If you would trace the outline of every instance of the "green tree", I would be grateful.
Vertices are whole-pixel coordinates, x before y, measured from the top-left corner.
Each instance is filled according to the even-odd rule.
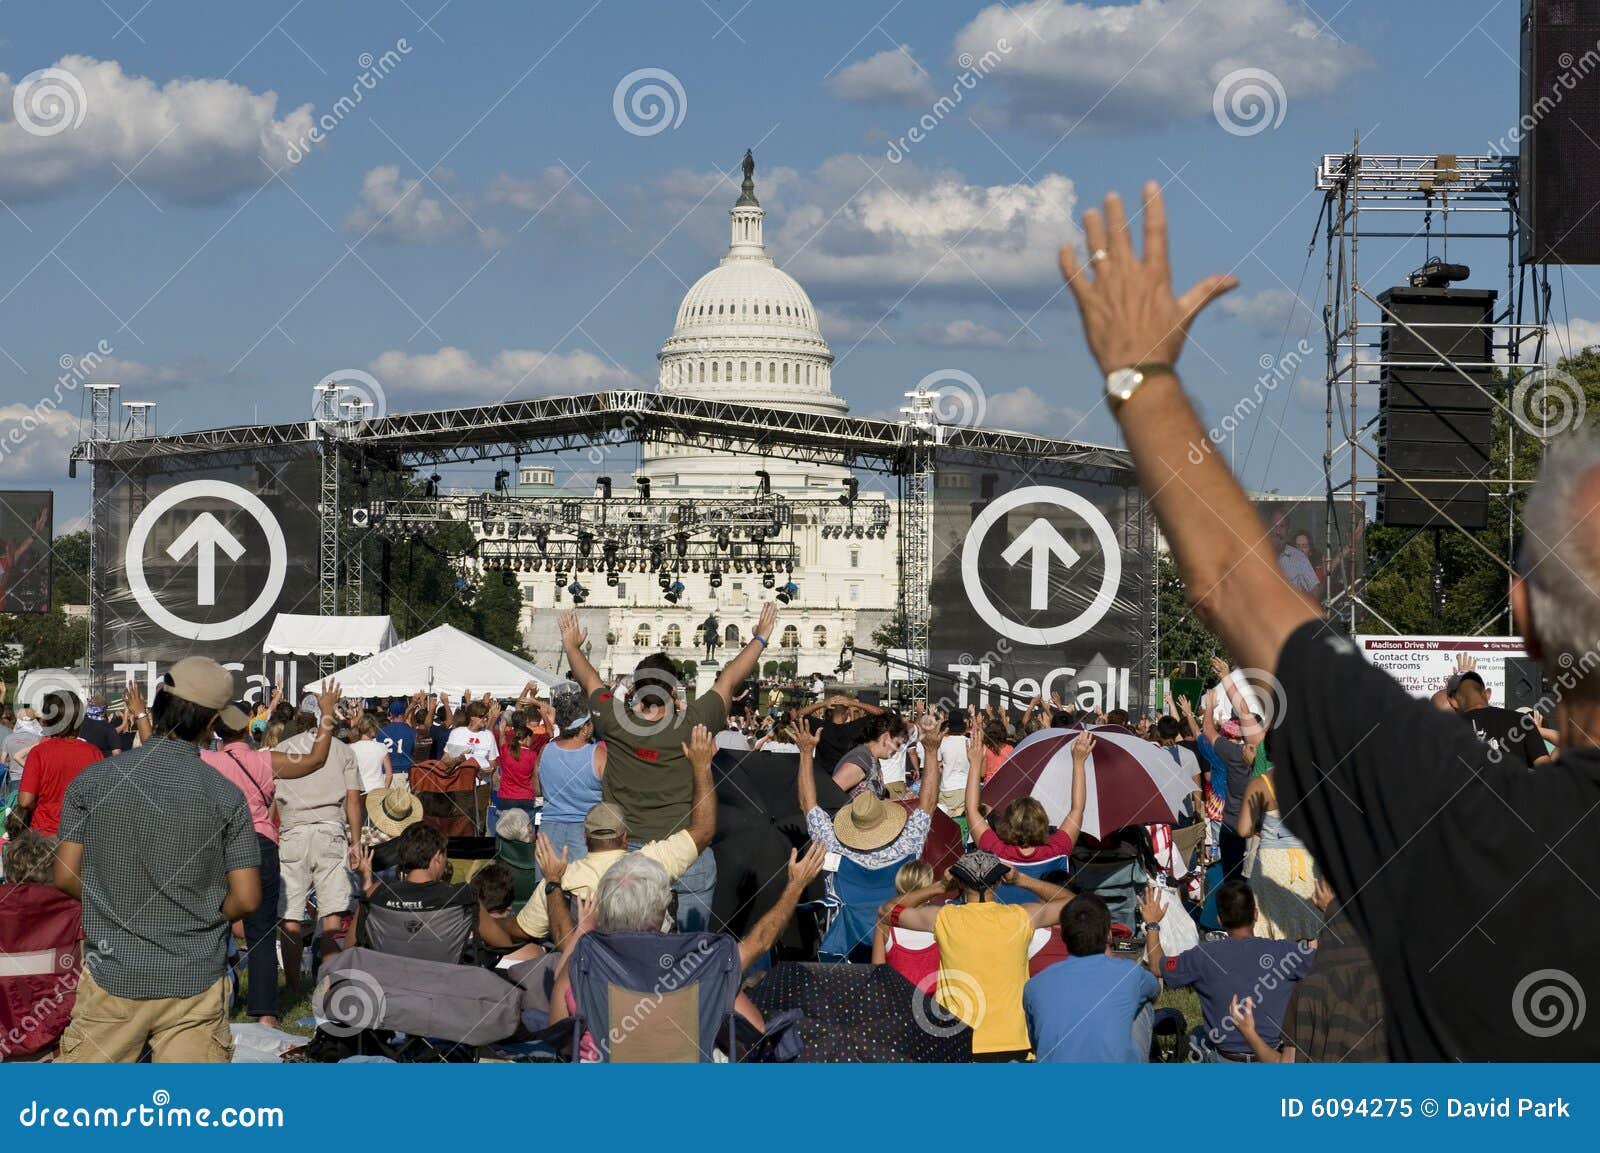
[[[907,619],[904,610],[897,610],[892,616],[874,629],[871,638],[872,647],[880,651],[907,647]]]
[[[1170,675],[1174,668],[1187,661],[1197,662],[1203,676],[1211,658],[1223,652],[1221,643],[1203,623],[1190,605],[1175,562],[1169,553],[1162,553],[1158,560],[1158,618],[1160,634],[1158,673],[1163,676]]]
[[[473,614],[476,625],[476,635],[496,646],[515,655],[526,656],[522,641],[521,624],[522,597],[519,583],[513,579],[509,582],[503,578],[514,575],[508,572],[484,572],[478,581],[473,603]]]
[[[89,550],[90,544],[88,530],[82,530],[54,538],[51,553],[51,604],[58,606],[69,604],[84,605],[88,604]]]

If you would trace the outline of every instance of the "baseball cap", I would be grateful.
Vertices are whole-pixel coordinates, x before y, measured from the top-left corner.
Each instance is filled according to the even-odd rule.
[[[393,718],[397,718],[403,716],[406,711],[406,702],[401,700],[395,700],[390,703],[388,710],[388,715]]]
[[[172,666],[167,675],[171,683],[170,690],[173,694],[200,707],[223,710],[233,699],[233,674],[218,663],[205,657],[192,656],[180,660]]]
[[[230,731],[241,732],[246,730],[250,723],[249,706],[246,702],[232,702],[223,708],[219,716],[219,721],[222,726]]]
[[[605,838],[618,838],[626,831],[626,822],[623,812],[617,805],[607,802],[600,802],[590,809],[584,820],[584,832],[586,837]]]

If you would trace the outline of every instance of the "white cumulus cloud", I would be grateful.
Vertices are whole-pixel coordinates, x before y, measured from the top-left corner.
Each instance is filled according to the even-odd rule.
[[[930,104],[934,98],[933,86],[926,71],[916,61],[909,46],[903,44],[842,68],[831,79],[828,86],[835,96],[848,101],[918,105]]]
[[[388,391],[466,398],[485,404],[529,394],[553,395],[640,386],[635,375],[589,351],[551,352],[529,349],[503,349],[485,361],[458,347],[444,346],[432,353],[412,354],[397,350],[385,351],[370,363],[369,370]]]
[[[1309,306],[1288,289],[1272,288],[1249,294],[1234,292],[1222,297],[1217,306],[1220,312],[1247,325],[1263,335],[1276,338],[1284,335],[1287,325],[1291,335],[1301,332],[1315,320],[1315,315]]]
[[[397,165],[386,165],[369,170],[364,176],[359,201],[345,221],[345,231],[398,244],[427,244],[459,236],[471,230],[473,226],[464,212],[420,178],[402,178]]]
[[[929,323],[920,327],[916,333],[922,343],[942,347],[1029,350],[1037,350],[1045,346],[1031,334],[1023,333],[1014,338],[1009,333],[988,325],[963,318],[942,322]]]
[[[38,81],[15,100],[17,85],[24,77],[0,73],[0,197],[23,200],[40,199],[86,186],[98,191],[120,180],[123,172],[145,192],[182,204],[213,204],[270,179],[272,173],[288,168],[290,153],[312,130],[312,105],[304,104],[279,116],[276,92],[256,92],[227,80],[204,78],[171,79],[161,86],[147,77],[128,75],[118,61],[68,54],[51,66],[59,75]]]
[[[1290,101],[1327,95],[1367,62],[1362,50],[1327,31],[1303,6],[1290,0],[1230,0],[1206,3],[1195,0],[1141,0],[1137,3],[1088,3],[1065,0],[1034,0],[1016,5],[996,4],[981,11],[955,38],[956,53],[983,56],[1003,40],[1008,47],[1002,62],[983,82],[999,92],[1006,116],[1064,131],[1083,120],[1164,122],[1175,116],[1210,116],[1215,88],[1226,75],[1244,69],[1264,69],[1279,79]]]
[[[42,404],[12,403],[0,405],[0,468],[0,474],[10,478],[42,478],[65,480],[69,452],[80,438],[76,413]]]
[[[1014,431],[1038,433],[1071,440],[1084,418],[1082,412],[1069,406],[1056,403],[1031,388],[1025,386],[1007,391],[991,393],[986,396],[980,423],[986,427]]]

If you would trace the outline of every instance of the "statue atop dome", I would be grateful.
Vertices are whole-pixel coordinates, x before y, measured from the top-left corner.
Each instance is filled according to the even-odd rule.
[[[753,178],[755,167],[755,163],[752,151],[748,148],[742,160],[743,181],[741,187],[741,194],[736,203],[736,207],[752,206],[759,207],[759,202],[755,195]]]

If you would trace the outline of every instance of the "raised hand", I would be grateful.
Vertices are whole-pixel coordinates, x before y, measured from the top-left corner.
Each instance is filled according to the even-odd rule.
[[[763,605],[756,628],[756,634],[767,640],[770,644],[773,638],[772,632],[777,619],[778,607],[775,601],[769,601]]]
[[[1226,660],[1219,656],[1212,656],[1210,663],[1210,667],[1219,680],[1226,680],[1231,674],[1231,667]]]
[[[787,869],[789,885],[797,890],[802,890],[812,882],[821,872],[826,859],[826,851],[821,842],[812,841],[803,857],[798,855],[792,848]]]
[[[697,724],[691,732],[689,741],[680,745],[685,756],[696,770],[704,772],[709,770],[716,752],[715,743],[706,726]]]
[[[338,683],[330,679],[324,683],[324,687],[317,697],[319,716],[324,719],[332,718],[334,711],[340,700],[340,687]]]
[[[1144,257],[1135,255],[1123,203],[1114,191],[1105,197],[1103,213],[1090,208],[1083,216],[1084,238],[1090,253],[1082,260],[1072,244],[1064,245],[1059,252],[1060,269],[1077,303],[1088,345],[1104,373],[1141,364],[1175,364],[1181,352],[1191,323],[1206,306],[1239,284],[1232,275],[1212,275],[1199,281],[1178,298],[1172,293],[1164,205],[1158,184],[1152,181],[1144,186]]]
[[[146,702],[142,691],[136,682],[130,681],[127,685],[125,691],[125,710],[130,721],[136,716],[146,710]]]
[[[569,849],[564,846],[559,856],[556,855],[552,842],[542,833],[537,835],[535,847],[536,860],[541,873],[548,882],[560,882],[568,866]]]
[[[1090,730],[1085,729],[1074,739],[1071,745],[1071,751],[1074,761],[1079,764],[1085,764],[1095,748],[1096,739]]]
[[[808,720],[800,719],[793,725],[793,740],[802,753],[814,753],[820,743],[820,729],[813,730]]]
[[[938,745],[947,733],[947,728],[943,720],[936,711],[930,710],[917,718],[917,723],[919,742],[925,745]]]
[[[576,612],[568,611],[561,614],[558,620],[558,626],[563,645],[569,648],[580,648],[587,639],[587,631],[581,627]]]
[[[1138,904],[1139,915],[1145,924],[1159,924],[1166,913],[1166,907],[1163,903],[1159,894],[1155,888],[1147,885]]]

